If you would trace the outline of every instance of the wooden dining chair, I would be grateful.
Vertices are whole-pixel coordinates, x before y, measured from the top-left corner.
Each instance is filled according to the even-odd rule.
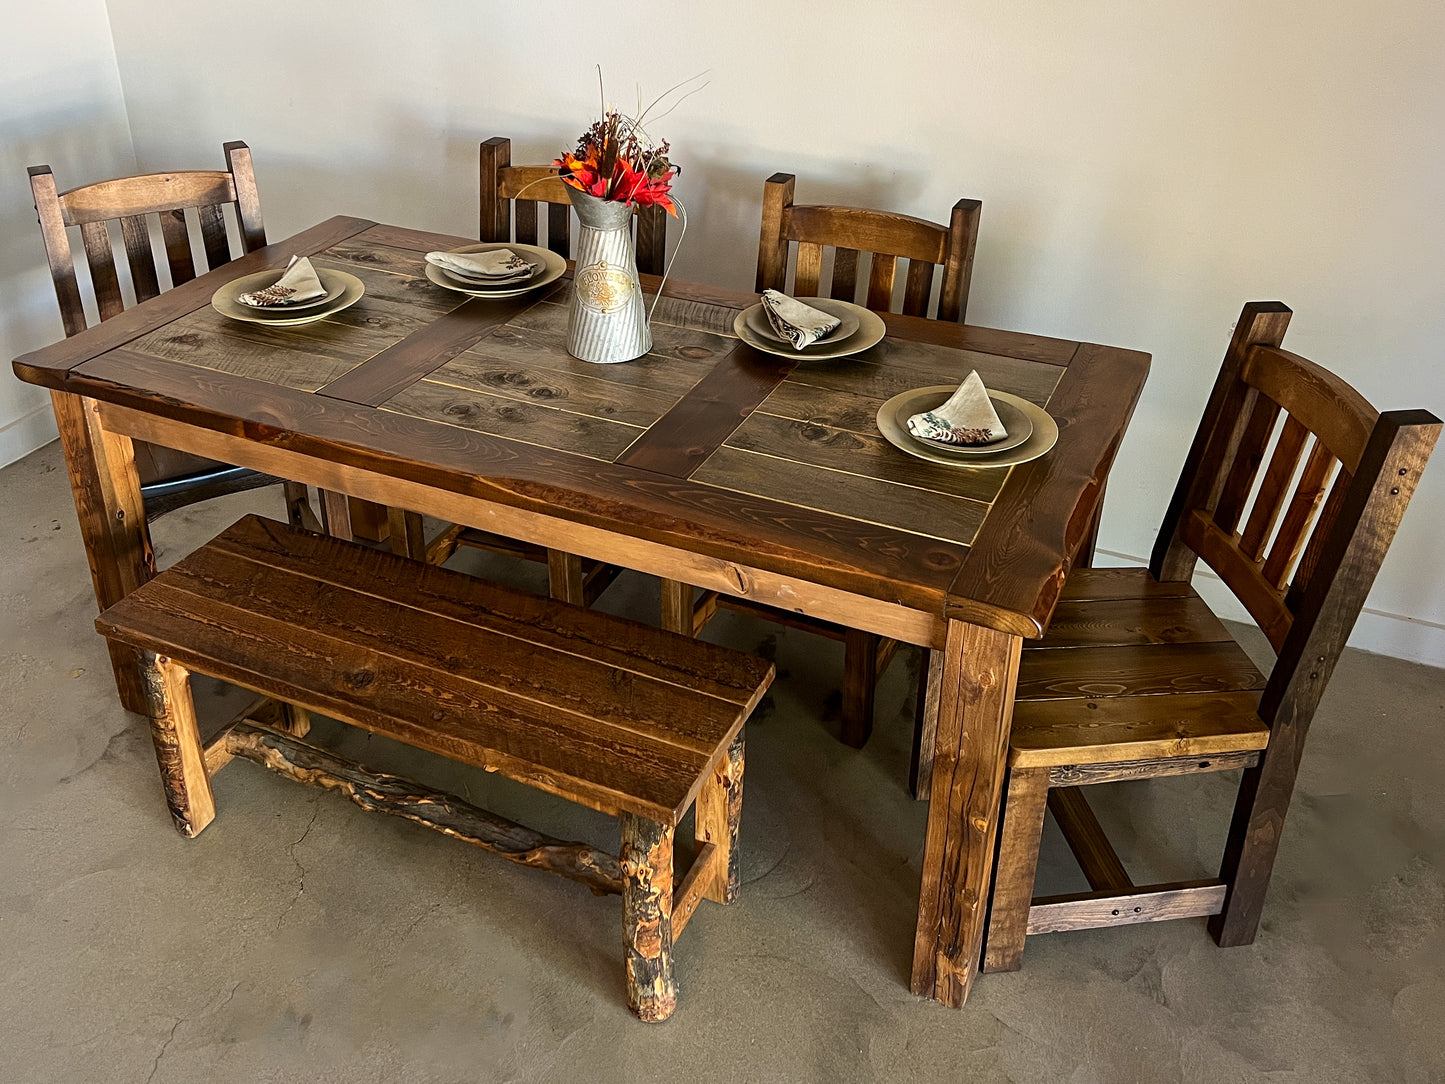
[[[512,166],[510,139],[494,136],[480,144],[479,180],[480,196],[480,238],[483,242],[540,244],[539,205],[547,205],[545,246],[562,257],[571,259],[571,188],[561,180],[558,169],[550,165]],[[453,524],[428,543],[420,540],[420,519],[412,519],[400,529],[414,539],[412,549],[423,548],[431,561],[442,563],[463,545],[547,563],[551,597],[589,607],[622,571],[619,567]],[[639,272],[661,276],[665,266],[666,213],[660,205],[635,209],[633,233]]]
[[[49,165],[29,167],[29,175],[44,246],[67,338],[87,329],[87,317],[68,229],[78,228],[96,313],[103,322],[127,308],[127,291],[117,270],[118,255],[124,262],[129,293],[136,304],[158,295],[165,287],[162,271],[173,287],[267,244],[249,148],[241,141],[223,145],[227,166],[225,170],[171,172],[116,178],[60,192]],[[133,447],[147,519],[182,506],[217,496],[281,482],[271,476],[135,440]],[[305,487],[286,482],[288,508],[298,524],[306,498]],[[68,397],[56,397],[57,418],[63,435],[76,430],[60,415],[68,409]],[[228,234],[227,207],[233,217],[239,252]]]
[[[984,964],[985,970],[1017,970],[1027,935],[1203,916],[1219,946],[1245,945],[1254,939],[1310,722],[1441,429],[1441,420],[1423,409],[1379,413],[1341,378],[1280,347],[1291,311],[1276,302],[1245,305],[1146,569],[1079,569],[1071,573],[1044,639],[1026,644],[1022,656]],[[1218,875],[1213,879],[1135,886],[1083,796],[1084,785],[1221,771],[1244,769]],[[1267,675],[1259,672],[1189,584],[1199,559],[1213,570],[1258,624],[1276,655]],[[1032,896],[1045,809],[1052,812],[1092,889],[1087,892],[1038,898]]]
[[[846,206],[794,205],[795,176],[777,172],[765,182],[756,277],[756,290],[775,289],[800,297],[826,296],[857,303],[861,257],[867,257],[865,307],[892,312],[900,260],[907,260],[901,310],[905,314],[962,322],[966,312],[981,211],[981,201],[961,198],[953,207],[948,226],[897,213]],[[688,585],[664,582],[664,626],[701,631],[720,606],[804,628],[844,643],[840,739],[852,747],[863,747],[871,732],[877,683],[896,652],[896,641],[709,591],[696,598]],[[832,249],[829,280],[822,283],[825,249]],[[934,301],[935,278],[940,267],[937,295]],[[920,711],[925,695],[919,690]]]
[[[947,226],[897,213],[846,206],[794,205],[795,176],[777,172],[765,182],[756,282],[756,290],[775,289],[801,297],[824,296],[857,303],[861,255],[868,258],[865,307],[878,311],[893,311],[900,260],[907,260],[900,313],[957,322],[965,320],[981,211],[981,201],[961,198],[954,206]],[[832,249],[831,271],[825,295],[821,286],[826,249]],[[942,269],[936,305],[932,302],[934,280],[938,267]],[[788,286],[790,245],[794,249],[792,285]]]

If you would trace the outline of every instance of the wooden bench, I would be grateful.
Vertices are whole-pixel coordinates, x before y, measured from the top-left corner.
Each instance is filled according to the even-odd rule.
[[[731,903],[738,891],[737,833],[741,808],[744,722],[772,680],[772,664],[727,649],[250,516],[100,614],[96,626],[107,638],[141,649],[153,736],[168,804],[179,831],[193,837],[215,817],[210,777],[235,756],[244,757],[298,780],[342,791],[365,808],[399,814],[517,861],[579,880],[597,892],[622,894],[628,1004],[644,1020],[666,1020],[676,1004],[671,947],[702,898]],[[533,786],[620,818],[621,856],[549,837],[397,776],[380,775],[301,740],[310,710]],[[204,746],[200,740],[189,684],[193,670],[274,698],[276,726],[243,719]],[[676,824],[695,801],[698,848],[688,874],[674,886],[673,839]]]

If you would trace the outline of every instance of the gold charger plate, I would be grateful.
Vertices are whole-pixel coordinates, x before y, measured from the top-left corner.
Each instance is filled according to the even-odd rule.
[[[271,270],[242,277],[220,287],[211,298],[212,307],[222,315],[240,321],[280,327],[298,326],[322,320],[352,305],[365,294],[364,282],[347,272],[317,267],[317,274],[326,293],[325,304],[306,304],[300,313],[289,315],[297,311],[289,306],[270,309],[244,305],[235,299],[241,294],[254,291],[275,283],[283,272]]]
[[[829,307],[832,299],[825,298],[808,297],[794,299],[837,318],[841,323],[828,335],[809,346],[838,345],[858,331],[859,325],[858,317],[849,304],[846,308]],[[791,350],[796,349],[774,330],[769,321],[761,303],[744,310],[747,326],[758,335]]]
[[[474,297],[499,299],[521,295],[557,280],[566,272],[566,259],[542,247],[510,243],[482,243],[449,250],[458,253],[471,253],[502,249],[508,249],[542,263],[544,268],[531,278],[519,284],[491,287],[464,282],[429,263],[424,264],[425,275],[433,284]]]
[[[771,340],[753,330],[748,321],[749,314],[757,310],[754,319],[761,317],[761,303],[739,312],[734,323],[734,332],[747,344],[763,352],[805,361],[834,359],[854,355],[870,348],[883,339],[887,327],[877,313],[848,302],[824,298],[810,298],[807,303],[839,317],[844,311],[858,319],[858,330],[844,339],[834,338],[822,343],[814,344],[800,351],[778,340]]]
[[[1058,440],[1058,425],[1044,409],[1018,396],[996,391],[988,393],[996,405],[1002,403],[1019,410],[1031,423],[1033,429],[1025,441],[1011,448],[961,456],[956,453],[937,450],[913,437],[907,430],[907,417],[940,405],[957,390],[957,385],[937,385],[910,390],[893,397],[880,407],[877,416],[877,425],[884,438],[907,454],[929,461],[955,467],[985,468],[1009,466],[1028,462],[1047,453]]]

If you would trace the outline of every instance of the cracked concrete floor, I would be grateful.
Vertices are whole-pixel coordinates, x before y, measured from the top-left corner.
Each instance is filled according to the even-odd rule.
[[[837,744],[827,717],[840,666],[838,645],[727,616],[708,634],[741,647],[774,649],[783,676],[750,731],[743,838],[745,890],[735,907],[704,906],[678,947],[679,1009],[670,1023],[653,1028],[634,1021],[623,1004],[619,903],[425,831],[235,762],[216,778],[219,818],[194,842],[169,827],[145,726],[115,701],[60,457],[54,444],[0,471],[6,562],[0,572],[0,691],[0,1082],[345,1081],[405,1082],[708,1079],[723,1081],[1400,1081],[1445,1081],[1445,742],[1441,671],[1348,652],[1317,719],[1259,940],[1249,948],[1217,950],[1199,920],[1031,939],[1023,972],[982,977],[963,1012],[914,999],[906,988],[925,811],[905,795],[913,657],[899,658],[883,689],[876,735],[861,753]],[[1232,795],[1224,776],[1091,791],[1139,875],[1204,876],[1215,865]],[[364,762],[408,772],[559,835],[615,845],[615,826],[599,815],[324,724],[319,727]],[[251,509],[279,515],[280,495],[271,490],[176,513],[155,526],[163,565]],[[646,580],[621,580],[604,602],[642,617],[656,604]],[[1043,886],[1063,892],[1079,884],[1059,841],[1047,838]],[[485,570],[539,585],[538,571],[495,564]],[[221,711],[224,693],[203,689],[204,711]]]

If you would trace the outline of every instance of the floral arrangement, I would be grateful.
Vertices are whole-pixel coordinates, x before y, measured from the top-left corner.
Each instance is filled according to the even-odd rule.
[[[645,207],[659,205],[676,218],[678,210],[670,194],[671,183],[681,169],[669,160],[670,145],[665,141],[654,144],[640,124],[662,102],[692,80],[688,80],[663,94],[633,119],[605,106],[605,95],[602,119],[593,123],[580,137],[575,149],[553,162],[565,183],[580,191],[604,200]]]

